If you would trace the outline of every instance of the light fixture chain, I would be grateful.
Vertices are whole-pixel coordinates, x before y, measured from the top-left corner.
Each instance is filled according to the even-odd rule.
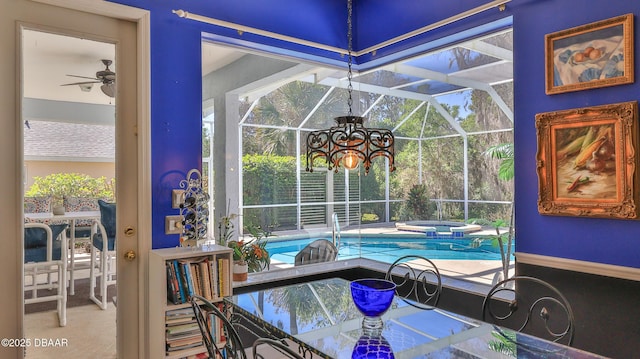
[[[348,170],[355,170],[361,162],[366,176],[370,171],[372,160],[378,157],[383,157],[387,159],[390,173],[395,170],[394,159],[394,137],[391,130],[378,128],[368,129],[363,125],[364,117],[353,115],[353,104],[352,65],[353,59],[352,52],[353,46],[352,17],[353,13],[352,0],[347,0],[347,5],[348,67],[348,115],[333,118],[338,125],[325,130],[311,131],[307,137],[307,150],[306,156],[307,164],[306,171],[313,172],[313,159],[324,158],[327,163],[327,169],[338,173],[341,166]]]
[[[347,0],[348,10],[347,24],[348,24],[347,34],[348,38],[348,84],[348,115],[352,117],[352,104],[353,106],[352,92],[353,88],[352,83],[352,0]]]

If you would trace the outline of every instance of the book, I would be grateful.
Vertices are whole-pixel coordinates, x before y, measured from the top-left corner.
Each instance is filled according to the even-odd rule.
[[[219,297],[220,295],[219,287],[218,282],[218,275],[217,264],[215,260],[209,263],[210,265],[210,277],[212,289],[212,295],[215,297]]]
[[[227,281],[228,278],[230,278],[230,262],[228,258],[222,258],[221,260],[222,264],[221,277],[220,275],[221,281],[220,285],[221,289],[221,293],[220,296],[225,297],[229,295],[230,293],[230,282]]]
[[[198,263],[190,263],[189,268],[191,272],[192,282],[194,290],[194,294],[201,296],[203,295],[203,293],[201,285],[201,275]]]
[[[176,279],[178,283],[178,287],[181,300],[181,303],[185,303],[188,301],[186,288],[186,282],[185,284],[186,278],[183,276],[178,260],[173,260],[172,265],[173,271],[174,269]]]
[[[166,270],[167,288],[167,299],[174,304],[180,304],[181,302],[179,297],[179,293],[177,287],[175,286],[174,279],[171,268],[171,265],[168,261],[165,266]]]
[[[200,273],[201,286],[203,290],[203,295],[206,299],[211,300],[213,299],[212,292],[209,270],[208,258],[199,263]]]
[[[224,290],[223,267],[223,263],[222,258],[219,258],[218,261],[218,271],[217,269],[218,279],[219,295],[220,297],[224,296]]]
[[[179,261],[185,284],[187,299],[190,300],[194,293],[194,289],[191,274],[189,261]]]
[[[181,324],[189,323],[195,320],[195,318],[193,317],[178,317],[176,318],[169,318],[165,320],[165,322],[167,326],[171,326]]]
[[[198,331],[199,331],[199,327],[197,323],[195,321],[194,323],[190,323],[186,324],[171,326],[166,327],[166,333],[169,334],[175,334],[188,332],[197,330]]]

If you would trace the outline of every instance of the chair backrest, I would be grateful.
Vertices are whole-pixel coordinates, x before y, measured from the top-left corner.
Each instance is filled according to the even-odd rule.
[[[62,258],[62,243],[66,241],[54,240],[67,229],[68,224],[59,224],[49,225],[42,223],[24,223],[24,263],[37,262],[48,262],[57,261]]]
[[[100,207],[98,203],[98,199],[94,198],[76,197],[63,197],[63,205],[66,212],[99,211]],[[92,220],[85,219],[81,219],[76,221],[76,226],[91,226]]]
[[[303,357],[297,353],[286,344],[281,341],[268,338],[259,338],[254,341],[253,348],[253,359],[265,359],[280,358],[303,359]],[[266,347],[270,347],[270,349],[263,350],[261,347]]]
[[[442,290],[442,281],[440,273],[435,263],[428,259],[417,255],[409,255],[398,258],[388,269],[384,279],[392,281],[396,284],[396,292],[400,297],[414,300],[417,302],[407,301],[408,304],[423,309],[432,309],[436,307]]]
[[[482,319],[491,323],[513,328],[519,332],[523,332],[568,345],[572,343],[574,328],[574,319],[571,307],[565,296],[556,288],[547,282],[537,278],[525,276],[515,276],[499,282],[491,288],[484,300],[482,310]]]
[[[116,236],[116,204],[107,202],[102,200],[98,200],[98,204],[100,209],[101,215],[101,223],[104,227],[108,237],[111,238]]]
[[[102,200],[98,200],[98,204],[100,208],[101,218],[99,223],[94,223],[91,230],[92,232],[92,240],[93,246],[101,250],[114,251],[116,246],[116,203],[109,203]],[[103,237],[107,237],[105,242]]]
[[[239,335],[224,313],[218,309],[218,307],[202,296],[193,295],[191,299],[191,304],[200,330],[203,337],[203,341],[211,358],[248,359]],[[213,333],[219,333],[215,336],[222,335],[223,340],[214,337]]]
[[[333,261],[337,258],[338,251],[335,245],[331,242],[325,239],[318,239],[305,246],[295,257],[295,266],[317,263]]]
[[[24,213],[50,213],[52,210],[51,204],[52,200],[51,197],[24,197]]]

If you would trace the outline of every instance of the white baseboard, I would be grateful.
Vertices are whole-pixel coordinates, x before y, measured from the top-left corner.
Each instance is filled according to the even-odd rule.
[[[515,255],[517,263],[521,263],[540,266],[586,273],[636,281],[640,281],[640,268],[629,267],[576,260],[563,258],[532,254],[526,253],[516,252]]]

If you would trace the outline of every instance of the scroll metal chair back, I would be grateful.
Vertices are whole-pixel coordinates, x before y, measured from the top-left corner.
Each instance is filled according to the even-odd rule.
[[[202,296],[193,295],[191,299],[191,304],[201,333],[203,338],[203,342],[207,349],[210,358],[248,359],[245,351],[239,335],[224,313],[218,309],[215,305]],[[216,325],[216,323],[220,323],[225,340],[221,342],[213,338],[211,325]]]
[[[393,281],[396,285],[396,294],[403,298],[407,298],[416,300],[416,302],[410,301],[405,301],[409,304],[415,307],[423,309],[432,309],[436,307],[442,290],[442,281],[440,273],[435,263],[428,259],[417,255],[409,255],[398,258],[389,268],[384,278]]]
[[[339,251],[331,241],[324,239],[318,239],[305,246],[295,257],[295,266],[317,263],[327,262],[335,260]]]
[[[571,345],[575,328],[573,312],[567,299],[559,290],[547,282],[537,278],[525,276],[515,276],[501,281],[492,287],[484,300],[482,310],[482,319],[487,322],[513,328],[520,332],[526,331],[530,334],[564,344]]]
[[[292,349],[286,344],[279,340],[272,339],[268,338],[259,338],[255,340],[252,348],[253,352],[253,359],[267,359],[276,357],[279,358],[304,359],[304,357],[300,355]],[[264,346],[270,347],[270,350],[261,351],[261,347],[266,347]]]

